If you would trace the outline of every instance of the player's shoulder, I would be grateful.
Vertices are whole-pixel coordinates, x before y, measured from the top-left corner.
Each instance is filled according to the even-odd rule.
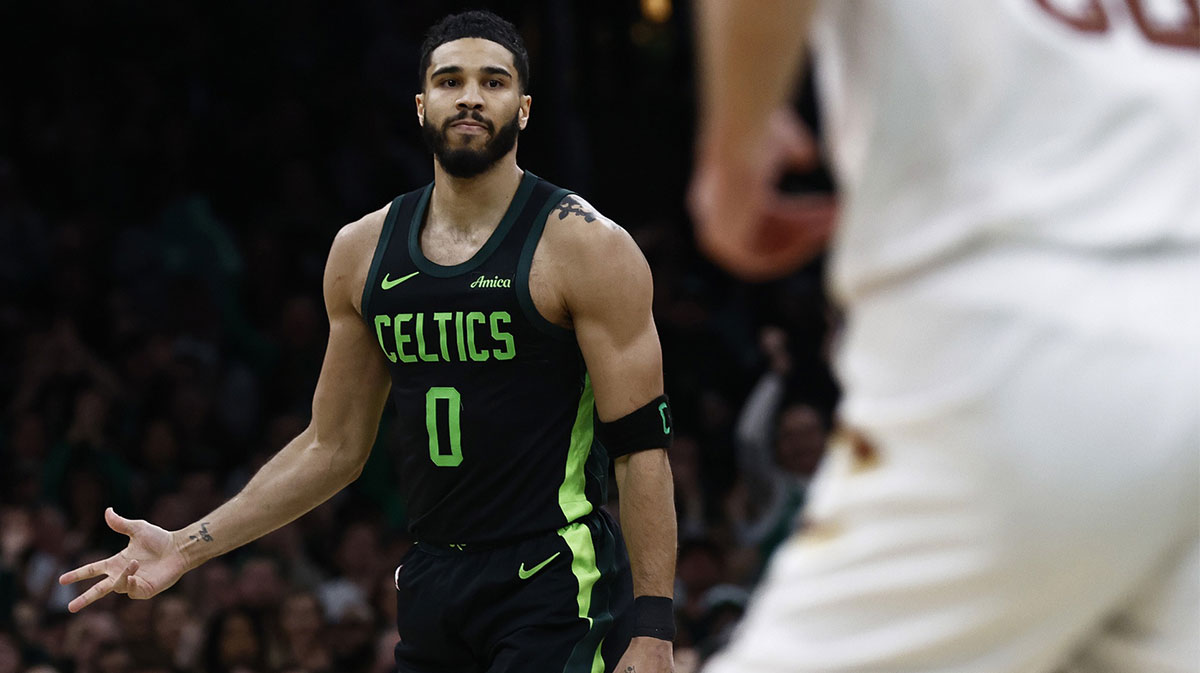
[[[369,252],[373,251],[382,230],[390,204],[371,212],[341,227],[334,238],[333,247],[334,252],[344,252],[348,253],[361,252],[365,249]]]
[[[651,286],[650,269],[640,249],[628,231],[602,214],[582,197],[572,194],[566,196],[549,211],[539,253],[544,249],[556,274],[559,287],[571,312],[605,302],[627,303],[629,297],[646,294]]]
[[[389,206],[385,206],[341,227],[334,238],[326,264],[325,273],[325,286],[327,295],[335,293],[350,298],[353,304],[357,306],[357,293],[360,292],[367,275]]]
[[[640,250],[629,232],[617,223],[604,215],[584,198],[576,194],[567,194],[548,213],[543,239],[555,256],[577,269],[590,267],[611,268],[630,263],[645,263]]]

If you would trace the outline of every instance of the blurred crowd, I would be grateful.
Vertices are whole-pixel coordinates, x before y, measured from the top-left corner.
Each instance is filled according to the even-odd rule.
[[[148,602],[109,597],[75,616],[65,607],[80,588],[59,586],[61,572],[120,550],[125,540],[104,526],[104,508],[171,529],[193,522],[234,494],[267,459],[306,425],[327,331],[319,284],[325,254],[339,226],[430,179],[429,158],[419,143],[411,105],[420,33],[454,3],[268,3],[224,8],[184,2],[136,8],[56,0],[0,9],[0,58],[23,65],[0,73],[0,673],[382,673],[393,669],[395,598],[391,571],[410,543],[392,455],[390,411],[360,480],[294,524],[188,574],[176,587]],[[655,313],[678,434],[671,455],[681,532],[676,597],[681,669],[719,647],[738,617],[770,551],[790,533],[830,425],[837,392],[826,362],[838,318],[825,300],[819,262],[784,281],[755,287],[734,283],[698,258],[681,207],[690,147],[687,17],[647,19],[630,4],[592,9],[546,3],[491,3],[525,31],[533,62],[536,123],[521,141],[521,165],[584,196],[636,236],[655,272]],[[612,108],[633,89],[646,108],[630,116]],[[40,48],[52,32],[55,48]]]

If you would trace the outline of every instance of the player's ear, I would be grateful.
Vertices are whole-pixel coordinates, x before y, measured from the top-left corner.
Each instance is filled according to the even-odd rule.
[[[530,95],[522,95],[518,116],[518,122],[520,130],[524,130],[526,127],[528,122],[532,100]]]
[[[419,93],[414,96],[419,125],[423,126],[425,118],[425,110],[423,100],[423,93]]]

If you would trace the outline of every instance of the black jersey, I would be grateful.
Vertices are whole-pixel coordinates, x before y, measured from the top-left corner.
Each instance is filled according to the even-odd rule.
[[[594,438],[594,400],[586,368],[573,333],[546,320],[533,305],[528,282],[532,258],[549,213],[569,192],[526,172],[507,211],[494,233],[471,259],[454,267],[432,263],[420,250],[419,239],[433,185],[399,196],[390,205],[364,288],[362,313],[389,363],[393,399],[398,413],[400,481],[409,508],[410,530],[416,539],[445,544],[497,543],[555,530],[592,512],[604,501],[609,458]]]

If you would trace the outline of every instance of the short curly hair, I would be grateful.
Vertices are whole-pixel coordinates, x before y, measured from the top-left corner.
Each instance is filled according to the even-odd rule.
[[[424,88],[426,73],[430,65],[432,52],[438,47],[448,42],[464,38],[481,38],[500,44],[512,53],[521,92],[525,93],[528,89],[529,77],[529,60],[525,46],[520,34],[512,23],[489,11],[475,10],[446,16],[428,30],[421,48],[421,58],[418,76],[421,87]]]

